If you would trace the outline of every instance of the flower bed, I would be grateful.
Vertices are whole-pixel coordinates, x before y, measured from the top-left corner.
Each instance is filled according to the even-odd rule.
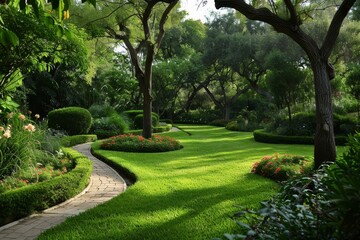
[[[254,163],[251,172],[273,180],[278,181],[284,181],[288,179],[298,175],[310,173],[312,168],[311,161],[303,156],[295,155],[291,155],[285,154],[283,155],[275,154],[272,156],[267,156],[263,157],[260,161]]]
[[[180,142],[168,136],[153,135],[153,137],[149,139],[143,137],[138,135],[128,134],[121,135],[115,136],[103,141],[100,145],[100,149],[110,150],[130,152],[164,152],[177,150],[182,148]]]

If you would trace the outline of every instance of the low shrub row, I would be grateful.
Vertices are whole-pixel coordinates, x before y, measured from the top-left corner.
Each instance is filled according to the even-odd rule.
[[[158,133],[170,131],[172,128],[172,124],[168,124],[161,126],[153,127],[153,133]]]
[[[177,150],[182,148],[180,142],[168,136],[153,135],[152,138],[148,139],[138,135],[132,135],[122,134],[124,135],[119,135],[105,140],[100,144],[100,148],[105,150],[109,150],[131,152],[164,152]]]
[[[253,134],[255,141],[260,142],[266,143],[285,144],[310,144],[308,145],[314,144],[314,137],[312,136],[290,136],[278,135],[266,132],[265,130],[254,130]],[[346,144],[347,142],[347,137],[345,136],[337,136],[335,137],[336,145],[341,146]]]
[[[88,142],[92,142],[97,140],[97,136],[95,135],[76,135],[74,136],[66,136],[62,138],[61,139],[61,145],[64,147],[71,147],[80,144]]]
[[[39,183],[8,191],[0,194],[0,225],[4,225],[8,223],[31,214],[36,211],[40,211],[69,199],[82,191],[87,186],[92,169],[92,164],[90,160],[72,149],[65,148],[63,149],[69,158],[75,161],[76,167],[71,172],[54,178],[48,181]]]

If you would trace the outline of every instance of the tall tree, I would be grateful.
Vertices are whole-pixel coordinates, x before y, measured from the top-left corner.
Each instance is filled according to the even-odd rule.
[[[144,113],[143,132],[143,136],[146,138],[151,138],[152,134],[152,118],[151,114],[152,110],[152,67],[155,55],[159,49],[165,32],[165,24],[170,13],[174,8],[178,2],[178,0],[149,0],[145,1],[128,1],[123,4],[128,6],[130,14],[117,17],[117,25],[120,31],[120,32],[109,26],[107,26],[107,33],[114,39],[123,41],[130,56],[132,64],[134,68],[136,78],[139,82],[141,91],[143,94],[143,109]],[[129,26],[131,18],[136,18],[141,24],[143,33],[140,39],[134,41],[131,34],[131,30]],[[161,16],[158,20],[155,14],[159,14]],[[145,54],[144,62],[142,58]]]
[[[214,0],[216,9],[224,7],[235,9],[250,19],[264,22],[270,24],[277,32],[284,33],[296,42],[306,53],[310,62],[314,77],[316,112],[316,120],[317,124],[315,138],[315,147],[314,152],[315,168],[318,168],[323,162],[330,161],[332,162],[336,160],[336,150],[333,126],[332,94],[330,80],[334,78],[335,73],[333,67],[329,62],[329,58],[331,54],[343,22],[356,0],[346,0],[340,1],[338,5],[333,6],[336,10],[326,34],[320,45],[316,42],[314,38],[307,33],[302,28],[302,24],[311,14],[312,9],[318,8],[318,2],[314,6],[306,1],[293,1],[289,0],[277,1],[256,1],[234,0]],[[322,2],[322,4],[333,4],[333,2]]]

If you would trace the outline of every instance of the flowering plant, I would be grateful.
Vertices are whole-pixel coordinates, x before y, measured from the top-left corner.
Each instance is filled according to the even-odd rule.
[[[101,149],[110,150],[132,152],[163,152],[177,150],[182,148],[181,144],[176,140],[168,136],[153,135],[152,138],[148,139],[138,135],[128,134],[124,134],[115,136],[105,140],[100,144]]]
[[[303,174],[308,174],[311,170],[311,162],[306,157],[298,155],[288,155],[290,154],[279,155],[277,153],[271,156],[265,156],[259,161],[254,163],[252,167],[251,172],[271,179],[277,181],[283,181],[287,180],[292,177]]]

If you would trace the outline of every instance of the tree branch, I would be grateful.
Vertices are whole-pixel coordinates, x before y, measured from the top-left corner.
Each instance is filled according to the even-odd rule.
[[[321,48],[322,56],[324,59],[328,59],[330,55],[335,44],[337,38],[339,34],[341,26],[345,18],[356,1],[357,0],[344,0],[336,12],[329,27],[327,34]]]
[[[163,13],[159,24],[159,31],[158,36],[156,42],[156,47],[159,48],[162,40],[164,36],[165,33],[164,26],[168,16],[174,7],[175,7],[179,0],[172,0],[174,1],[169,1],[171,2],[167,7]]]

